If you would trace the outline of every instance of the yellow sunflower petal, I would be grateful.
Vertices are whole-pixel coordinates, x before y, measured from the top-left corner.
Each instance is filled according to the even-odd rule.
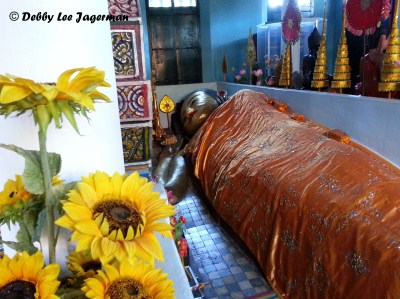
[[[101,244],[102,238],[95,238],[92,242],[90,248],[93,260],[94,259],[99,259],[103,254],[101,247]]]
[[[55,225],[56,224],[59,226],[67,228],[71,230],[73,230],[75,223],[71,218],[65,215],[55,221]]]
[[[98,199],[108,199],[112,198],[112,190],[113,190],[110,183],[110,178],[106,173],[102,172],[97,172],[94,177],[94,185],[97,195]]]
[[[59,273],[60,267],[58,264],[51,264],[43,268],[44,260],[41,252],[38,252],[31,256],[26,252],[18,253],[11,259],[5,257],[0,263],[0,289],[5,285],[13,281],[20,280],[28,281],[29,282],[36,286],[36,290],[35,297],[45,299],[50,298],[54,294],[58,287],[59,283],[56,279]]]
[[[135,237],[135,233],[132,227],[133,226],[129,226],[125,239],[125,241],[130,241]]]
[[[124,246],[127,254],[129,256],[127,257],[131,257],[135,256],[136,252],[136,243],[134,242],[124,242]],[[121,260],[120,258],[119,260]]]
[[[8,266],[10,270],[14,277],[23,277],[22,271],[23,259],[19,258],[16,257],[20,255],[17,253],[15,257],[11,260]]]
[[[112,191],[111,193],[114,198],[120,198],[122,183],[123,185],[123,177],[117,172],[113,174],[110,181],[112,189]]]
[[[19,86],[12,86],[6,85],[1,88],[0,99],[0,103],[3,104],[9,104],[15,102],[17,102],[31,95],[33,92],[28,88],[23,87]]]
[[[100,227],[102,226],[103,220],[105,220],[106,220],[108,224],[108,221],[105,219],[104,219],[104,215],[105,214],[101,213],[95,217],[95,221],[97,226]]]
[[[73,203],[68,203],[63,204],[63,208],[66,213],[73,221],[78,221],[89,220],[93,217],[92,216],[91,210],[87,207]]]
[[[106,238],[102,238],[101,244],[103,253],[104,255],[109,256],[113,255],[116,250],[117,246],[117,244],[113,241],[110,240]]]
[[[123,183],[121,189],[121,199],[125,200],[129,200],[133,193],[134,195],[138,187],[140,187],[141,183],[138,172],[133,172]]]
[[[98,99],[104,100],[106,102],[111,102],[111,99],[110,101],[109,97],[102,93],[96,90],[94,91],[92,91],[89,95],[93,100]],[[109,85],[107,86],[112,86],[110,85]]]
[[[103,299],[115,294],[108,294],[109,289],[108,286],[113,285],[117,285],[120,283],[121,279],[137,281],[141,282],[149,295],[150,298],[155,298],[170,299],[174,298],[174,292],[172,280],[167,280],[167,275],[162,273],[161,270],[156,270],[150,265],[138,260],[136,257],[132,259],[123,259],[122,261],[112,265],[104,265],[105,271],[98,271],[98,274],[92,278],[85,280],[84,286],[82,288],[88,298],[99,298]],[[94,282],[94,280],[98,280],[98,282]],[[103,293],[99,292],[103,289]]]
[[[163,262],[163,256],[162,249],[157,239],[153,233],[143,232],[142,237],[137,239],[136,242],[148,253],[152,255],[158,259],[159,260]]]
[[[93,279],[88,279],[88,281],[86,283],[97,296],[102,296],[105,290],[103,283],[102,284],[99,280]]]
[[[76,224],[75,225],[75,229],[84,234],[90,235],[92,236],[101,237],[101,232],[95,221],[84,221]]]
[[[71,76],[78,71],[82,70],[82,68],[74,68],[76,69],[71,69],[64,72],[60,75],[57,81],[56,86],[60,89],[62,90],[67,89]]]
[[[87,206],[91,209],[92,209],[98,199],[96,191],[93,187],[85,183],[82,183],[81,182],[77,183],[77,185],[78,189],[79,187],[80,195]]]
[[[119,241],[124,241],[124,239],[125,239],[123,234],[121,230],[119,229],[117,232],[116,240]]]
[[[110,265],[104,265],[104,269],[107,276],[110,280],[115,280],[119,278],[120,276],[120,275],[117,269],[114,267]]]
[[[92,235],[80,235],[78,239],[77,240],[76,251],[83,251],[88,249],[91,248],[91,243],[92,245],[93,239],[94,239]]]
[[[47,298],[50,294],[54,294],[57,290],[60,284],[60,282],[58,281],[46,281],[46,282],[39,285],[39,293],[43,295],[39,298]]]
[[[105,218],[104,218],[100,228],[101,229],[101,233],[104,237],[105,236],[109,235],[109,224],[107,219]]]
[[[14,276],[12,272],[7,268],[9,266],[0,266],[1,271],[0,280],[0,286],[3,286],[7,284],[13,280],[15,276]]]
[[[36,252],[29,260],[29,262],[24,263],[22,270],[22,273],[23,271],[25,277],[30,281],[35,280],[36,276],[40,269],[42,269],[44,265],[44,259],[42,255],[37,253]]]
[[[116,240],[117,235],[117,231],[115,230],[114,230],[109,234],[108,238],[111,240]]]
[[[127,242],[125,242],[124,241],[123,246],[118,246],[117,249],[114,254],[115,254],[115,258],[120,261],[127,257],[127,255],[132,254],[132,252],[135,254],[136,250],[136,246],[134,243],[135,248],[134,251],[129,251],[127,250],[126,249]],[[134,255],[130,255],[133,257]]]
[[[164,236],[171,238],[172,236],[171,232],[172,228],[172,227],[170,224],[158,222],[152,222],[146,226],[146,230],[151,231],[156,231]]]

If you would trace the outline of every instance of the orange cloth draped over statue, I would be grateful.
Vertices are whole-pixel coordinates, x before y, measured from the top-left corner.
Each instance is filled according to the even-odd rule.
[[[236,94],[213,113],[187,146],[186,151],[194,165],[194,172],[199,179],[210,202],[220,216],[246,244],[258,261],[267,279],[282,298],[400,298],[400,177],[398,169],[385,163],[359,146],[343,144],[326,136],[326,129],[306,119],[278,111],[275,101],[260,93],[244,90]]]

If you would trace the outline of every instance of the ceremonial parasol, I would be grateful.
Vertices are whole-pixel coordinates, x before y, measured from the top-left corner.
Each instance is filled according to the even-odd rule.
[[[347,17],[346,28],[354,34],[359,36],[363,34],[371,34],[375,31],[378,24],[382,18],[386,20],[389,16],[390,8],[390,0],[348,0],[346,6]]]
[[[295,1],[293,0],[289,0],[289,2],[285,11],[282,21],[282,32],[283,38],[285,41],[293,44],[294,43],[299,39],[300,33],[301,17],[301,13]]]
[[[282,69],[279,80],[279,85],[282,86],[289,87],[291,84],[291,77],[292,73],[291,64],[291,44],[293,44],[298,40],[300,35],[301,17],[301,13],[298,7],[296,2],[293,0],[289,0],[288,4],[285,11],[282,21],[282,34],[283,38],[287,43],[284,57],[282,65]]]

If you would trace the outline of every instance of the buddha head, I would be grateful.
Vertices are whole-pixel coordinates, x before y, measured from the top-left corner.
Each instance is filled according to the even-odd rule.
[[[181,110],[181,119],[185,133],[189,136],[193,136],[196,132],[203,124],[211,113],[220,105],[221,101],[217,95],[218,94],[214,91],[206,89],[202,89],[193,92],[187,96],[183,103]]]
[[[308,42],[309,52],[314,54],[315,55],[318,51],[321,39],[321,36],[316,26],[311,33],[308,38]]]

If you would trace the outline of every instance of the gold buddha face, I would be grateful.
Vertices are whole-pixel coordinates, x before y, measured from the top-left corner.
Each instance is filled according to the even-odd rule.
[[[201,127],[208,117],[219,105],[217,101],[213,96],[209,95],[203,91],[196,91],[188,96],[185,100],[182,107],[181,112],[181,119],[185,131],[188,136],[193,136],[197,130]]]

